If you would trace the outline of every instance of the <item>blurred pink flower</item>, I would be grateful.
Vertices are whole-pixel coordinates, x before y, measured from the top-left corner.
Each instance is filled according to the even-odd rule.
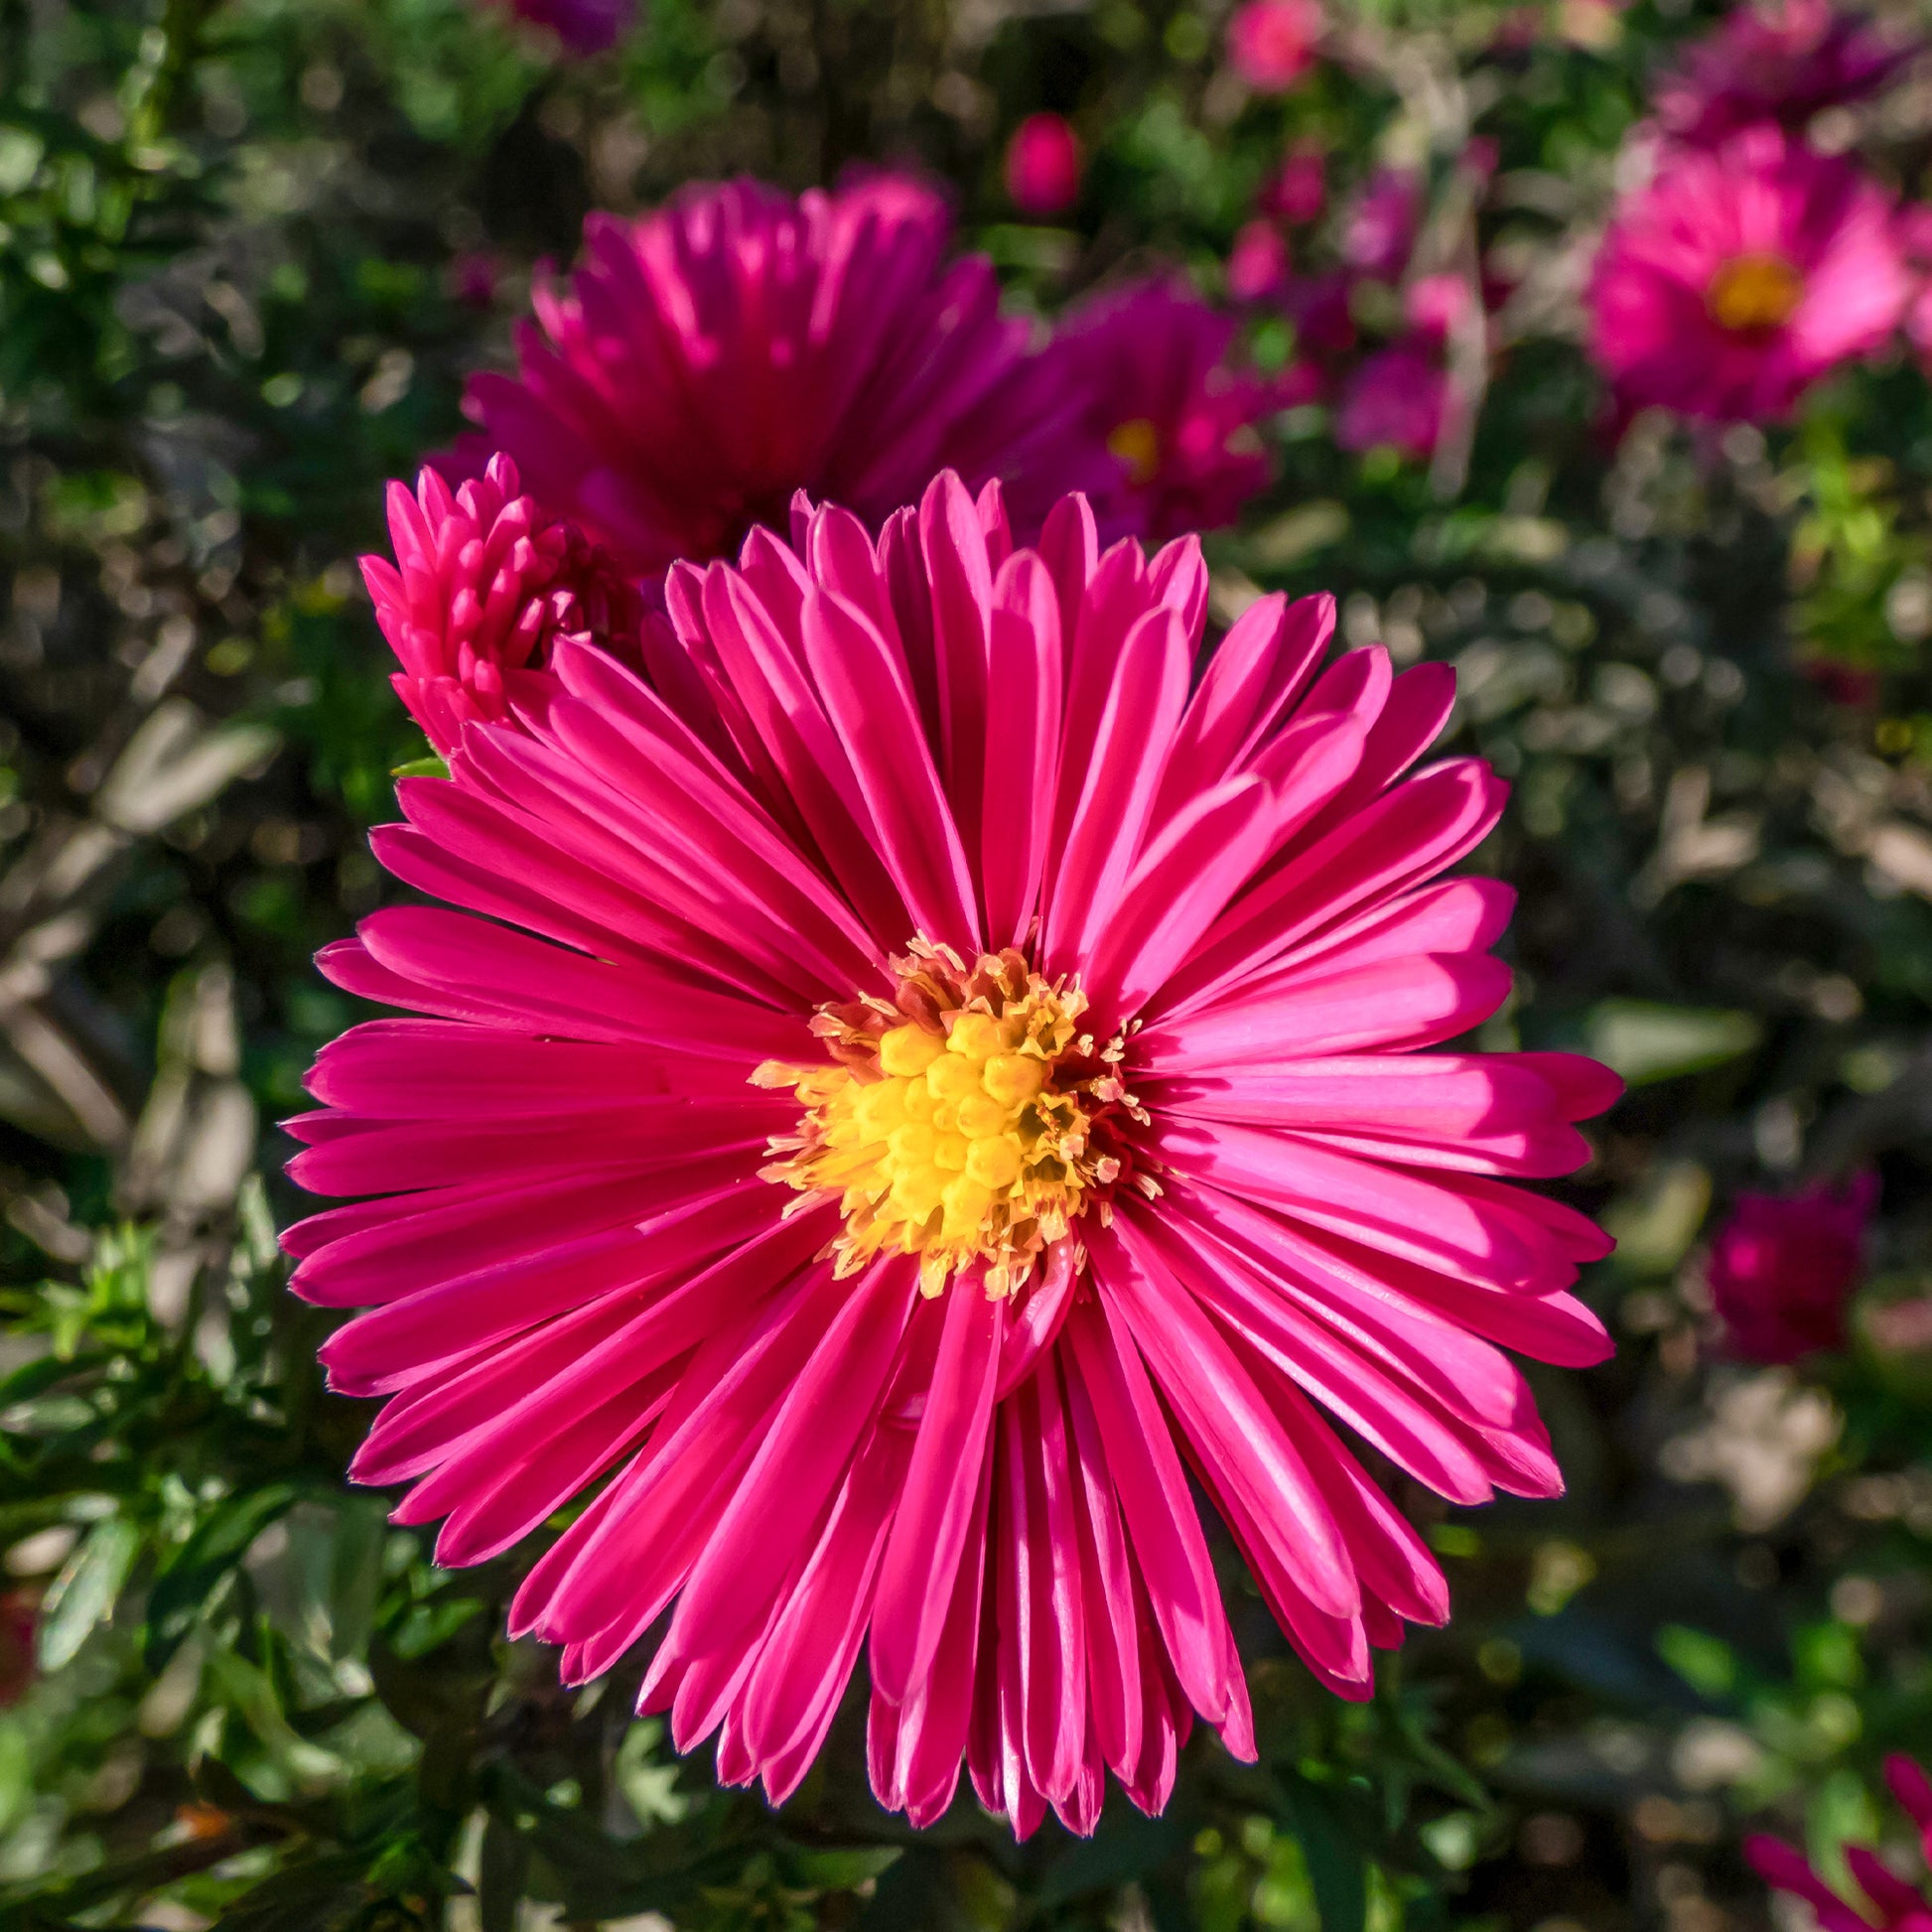
[[[1834,366],[1880,345],[1899,322],[1909,292],[1886,192],[1849,160],[1823,157],[1767,125],[1747,130],[1716,150],[1667,149],[1655,179],[1622,202],[1599,249],[1588,294],[1593,351],[1627,407],[1661,405],[1695,417],[1757,422],[1784,418],[1807,387]]]
[[[1900,210],[1895,225],[1900,248],[1913,277],[1913,287],[1903,324],[1906,337],[1928,370],[1932,370],[1932,206],[1914,205]]]
[[[1730,1353],[1745,1361],[1782,1365],[1843,1344],[1847,1304],[1863,1273],[1865,1228],[1877,1198],[1877,1177],[1867,1173],[1835,1189],[1823,1183],[1787,1197],[1750,1191],[1740,1194],[1713,1245],[1707,1275],[1716,1311],[1724,1322]]]
[[[403,667],[391,682],[440,755],[450,753],[470,719],[503,720],[519,704],[541,704],[548,692],[548,658],[559,635],[577,635],[634,657],[641,615],[640,599],[608,558],[573,526],[550,518],[520,487],[515,464],[499,454],[482,476],[454,490],[434,469],[424,469],[414,495],[399,482],[388,485],[388,520],[396,564],[372,555],[360,559],[379,624]]]
[[[1422,205],[1422,182],[1412,170],[1385,166],[1376,170],[1351,199],[1342,218],[1339,248],[1343,260],[1358,273],[1385,280],[1395,280],[1406,265],[1415,240]]]
[[[1448,390],[1438,345],[1425,340],[1408,338],[1371,353],[1348,375],[1337,409],[1334,432],[1337,445],[1353,454],[1386,447],[1409,459],[1421,459],[1433,454],[1442,430]]]
[[[1350,306],[1350,278],[1343,272],[1333,271],[1293,280],[1283,300],[1283,310],[1295,328],[1297,352],[1321,357],[1339,354],[1355,345],[1356,333]]]
[[[1074,204],[1079,194],[1082,160],[1079,142],[1066,118],[1051,112],[1038,112],[1026,117],[1014,132],[1005,154],[1004,175],[1008,197],[1019,210],[1034,217],[1061,213]]]
[[[1256,302],[1277,292],[1285,283],[1289,268],[1288,246],[1278,227],[1270,220],[1258,218],[1246,222],[1236,235],[1226,263],[1226,282],[1229,295],[1238,302]]]
[[[1249,1694],[1196,1492],[1217,1512],[1294,1650],[1337,1696],[1369,1696],[1374,1652],[1449,1611],[1439,1564],[1327,1420],[1456,1505],[1562,1492],[1562,1474],[1513,1350],[1567,1366],[1602,1360],[1608,1337],[1571,1288],[1610,1244],[1581,1213],[1517,1182],[1574,1172],[1590,1150],[1575,1126],[1616,1098],[1615,1076],[1568,1053],[1437,1051],[1498,1008],[1511,974],[1493,955],[1513,895],[1495,879],[1446,877],[1497,824],[1506,788],[1478,759],[1424,759],[1453,704],[1446,665],[1393,672],[1378,647],[1328,657],[1333,601],[1260,598],[1202,663],[1208,580],[1197,542],[1103,548],[1081,498],[1054,507],[1036,551],[1016,547],[999,499],[944,474],[875,541],[847,512],[801,506],[794,545],[756,529],[736,565],[677,566],[665,590],[681,648],[650,683],[574,638],[558,642],[551,704],[520,730],[471,723],[443,779],[405,777],[375,855],[432,902],[386,906],[320,956],[333,983],[406,1014],[356,1026],[318,1054],[290,1177],[342,1202],[286,1231],[296,1294],[352,1317],[320,1350],[335,1390],[387,1400],[350,1466],[358,1482],[407,1485],[396,1520],[435,1522],[441,1564],[494,1559],[577,1503],[517,1588],[508,1627],[560,1645],[567,1683],[603,1676],[663,1620],[638,1697],[683,1750],[716,1733],[716,1777],[783,1800],[808,1772],[866,1653],[872,1788],[918,1827],[944,1814],[961,1779],[1023,1839],[1052,1810],[1092,1833],[1110,1770],[1138,1806],[1161,1810],[1197,1718],[1240,1759],[1257,1756]]]
[[[451,258],[446,271],[446,283],[453,299],[469,307],[487,310],[494,302],[500,268],[495,257],[486,250],[471,250]]]
[[[1714,32],[1690,46],[1678,68],[1659,78],[1654,91],[1655,115],[1667,132],[1684,141],[1710,146],[1750,125],[1770,120],[1798,133],[1826,107],[1855,103],[1875,94],[1917,51],[1915,43],[1880,30],[1862,14],[1836,9],[1829,0],[1769,0],[1769,4],[1736,6]]]
[[[1180,276],[1169,274],[1103,294],[1068,315],[1056,338],[1054,354],[1065,358],[1069,384],[1084,379],[1090,400],[1086,429],[1116,460],[1113,481],[1093,491],[1093,509],[1104,533],[1162,537],[1220,528],[1234,521],[1246,501],[1266,485],[1271,467],[1254,425],[1279,406],[1273,383],[1229,361],[1236,322],[1201,299]]]
[[[587,58],[611,50],[622,36],[635,17],[635,0],[507,0],[511,10],[522,22],[552,32],[570,54]]]
[[[1469,313],[1474,303],[1474,293],[1461,275],[1450,272],[1440,272],[1420,277],[1405,290],[1404,307],[1409,323],[1419,334],[1437,341],[1447,338]]]
[[[1257,211],[1287,225],[1303,225],[1317,219],[1326,203],[1326,165],[1321,148],[1304,142],[1291,151],[1261,189],[1256,201]]]
[[[1249,87],[1260,93],[1282,93],[1293,87],[1312,65],[1325,22],[1318,0],[1245,0],[1233,14],[1226,33],[1230,65]]]
[[[0,1591],[0,1709],[12,1708],[27,1694],[36,1676],[35,1649],[40,1607],[40,1590],[22,1587]]]
[[[1766,1883],[1809,1904],[1821,1932],[1923,1932],[1932,1921],[1932,1904],[1921,1887],[1899,1877],[1872,1848],[1857,1845],[1844,1848],[1847,1871],[1864,1896],[1857,1905],[1832,1890],[1798,1847],[1761,1833],[1744,1840],[1745,1857]],[[1922,1858],[1932,1863],[1932,1780],[1914,1760],[1895,1752],[1884,1759],[1883,1772],[1891,1792],[1918,1831]]]
[[[796,198],[750,181],[687,187],[664,207],[632,222],[598,213],[586,225],[585,261],[563,282],[540,275],[533,297],[537,320],[517,332],[518,373],[473,377],[464,406],[483,433],[460,443],[443,467],[472,472],[495,449],[513,456],[531,492],[603,542],[637,576],[657,575],[675,558],[704,559],[734,551],[753,525],[785,528],[798,489],[846,505],[875,527],[947,466],[975,485],[1000,478],[1016,524],[1031,531],[1059,492],[1107,478],[1106,452],[1076,434],[1085,391],[1035,351],[1033,324],[1001,315],[997,277],[983,256],[947,260],[952,219],[935,191],[905,176],[879,173],[832,193],[814,190]]]

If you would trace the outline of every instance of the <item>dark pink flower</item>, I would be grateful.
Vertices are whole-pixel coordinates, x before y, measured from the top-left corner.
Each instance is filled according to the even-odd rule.
[[[1272,383],[1230,361],[1235,321],[1203,301],[1179,275],[1137,283],[1093,299],[1067,317],[1056,336],[1055,350],[1069,371],[1068,384],[1083,380],[1089,400],[1086,432],[1114,458],[1114,481],[1093,492],[1093,506],[1104,533],[1162,537],[1222,527],[1234,521],[1246,501],[1266,485],[1271,468],[1254,425],[1280,406]]]
[[[1318,0],[1244,0],[1231,17],[1226,35],[1230,65],[1250,88],[1261,93],[1282,93],[1293,87],[1312,66],[1325,22]]]
[[[1627,408],[1660,405],[1690,416],[1751,422],[1783,419],[1811,384],[1836,365],[1879,346],[1899,322],[1909,292],[1886,193],[1849,160],[1822,156],[1762,125],[1714,150],[1670,149],[1652,183],[1624,198],[1600,247],[1589,290],[1592,348]]]
[[[1442,428],[1447,398],[1447,378],[1437,344],[1410,338],[1369,354],[1348,376],[1336,412],[1334,435],[1339,448],[1356,453],[1386,447],[1409,459],[1424,459],[1434,453]]]
[[[1055,113],[1038,112],[1024,118],[1012,136],[1005,155],[1004,176],[1008,197],[1019,210],[1034,217],[1059,214],[1073,206],[1080,190],[1082,159],[1079,143],[1067,119]]]
[[[446,282],[453,299],[469,307],[487,310],[495,300],[499,271],[495,257],[486,250],[471,250],[452,257],[446,272]]]
[[[1897,1876],[1871,1847],[1847,1846],[1844,1856],[1852,1879],[1863,1896],[1856,1905],[1832,1890],[1797,1847],[1761,1833],[1745,1839],[1743,1850],[1751,1864],[1770,1886],[1803,1900],[1812,1908],[1822,1932],[1927,1932],[1932,1926],[1932,1904],[1921,1887]],[[1914,1760],[1895,1752],[1884,1759],[1884,1776],[1893,1796],[1918,1830],[1923,1858],[1932,1863],[1932,1780]]]
[[[1303,225],[1317,219],[1326,203],[1325,159],[1320,148],[1304,143],[1291,151],[1257,196],[1257,211],[1288,225]]]
[[[423,470],[415,496],[399,482],[388,486],[388,521],[397,564],[370,555],[360,561],[380,626],[404,668],[390,681],[440,754],[449,752],[472,719],[503,720],[517,703],[540,703],[548,688],[547,661],[559,636],[576,635],[634,656],[642,612],[638,597],[609,558],[571,525],[551,518],[520,489],[515,464],[497,455],[484,473],[454,491],[434,469]]]
[[[437,903],[380,909],[320,962],[338,986],[416,1016],[359,1025],[318,1056],[292,1177],[345,1203],[289,1230],[298,1294],[356,1315],[322,1350],[336,1389],[387,1401],[352,1466],[359,1481],[411,1484],[398,1519],[442,1522],[438,1560],[471,1564],[505,1552],[578,1501],[517,1591],[509,1625],[561,1645],[567,1681],[599,1677],[667,1617],[640,1692],[684,1750],[715,1731],[719,1779],[786,1797],[812,1763],[865,1649],[874,1790],[922,1826],[946,1811],[960,1775],[1024,1837],[1047,1809],[1091,1832],[1110,1770],[1137,1804],[1158,1811],[1197,1716],[1241,1758],[1256,1755],[1247,1688],[1196,1504],[1196,1481],[1309,1669],[1341,1696],[1368,1695],[1372,1650],[1449,1613],[1439,1566],[1325,1418],[1459,1505],[1563,1486],[1514,1350],[1563,1364],[1600,1360],[1608,1341],[1570,1287],[1608,1244],[1585,1217],[1516,1182],[1573,1171],[1615,1078],[1569,1054],[1437,1052],[1497,1008],[1511,975],[1491,954],[1512,897],[1493,879],[1445,877],[1497,823],[1504,788],[1476,759],[1419,764],[1450,713],[1453,674],[1360,649],[1327,664],[1332,601],[1260,599],[1201,663],[1208,582],[1197,541],[1107,549],[1078,496],[1048,514],[1037,550],[1016,549],[999,497],[944,475],[876,539],[846,511],[801,507],[795,548],[756,528],[736,565],[677,566],[664,587],[679,645],[642,677],[574,637],[556,643],[551,701],[516,728],[470,722],[442,779],[402,780],[403,823],[372,835],[381,862]]]
[[[636,0],[507,0],[513,13],[527,24],[553,33],[569,53],[582,58],[605,53],[617,44],[634,19]]]
[[[1768,0],[1768,5],[1737,5],[1714,32],[1689,47],[1679,67],[1659,79],[1653,99],[1657,118],[1667,132],[1684,141],[1711,146],[1748,126],[1769,120],[1799,134],[1821,109],[1860,102],[1879,91],[1917,52],[1916,43],[1881,30],[1861,14],[1836,8],[1829,0]]]
[[[1356,272],[1383,280],[1394,280],[1403,272],[1414,244],[1422,207],[1422,181],[1412,170],[1386,166],[1376,170],[1357,192],[1343,214],[1339,243],[1342,259]]]
[[[638,577],[657,575],[675,558],[702,559],[732,552],[752,526],[783,527],[798,488],[845,503],[875,526],[948,465],[977,484],[1001,478],[1016,521],[1029,530],[1062,489],[1106,475],[1105,453],[1076,436],[1082,390],[1035,352],[1033,325],[1000,316],[998,280],[985,258],[946,259],[952,221],[938,194],[906,176],[877,175],[830,194],[813,189],[797,199],[752,182],[692,186],[636,223],[597,214],[587,223],[584,264],[564,283],[538,279],[535,323],[518,331],[518,374],[474,377],[464,405],[483,434],[470,443],[512,455],[532,492],[600,540]]]
[[[1357,338],[1350,301],[1351,281],[1346,272],[1332,271],[1292,281],[1282,307],[1295,327],[1297,351],[1318,357],[1334,356],[1352,347]]]
[[[1278,227],[1271,220],[1256,218],[1244,224],[1237,234],[1229,254],[1226,269],[1228,294],[1238,302],[1256,302],[1277,292],[1285,284],[1289,268],[1288,246]]]
[[[1709,1286],[1731,1352],[1741,1359],[1764,1364],[1790,1363],[1844,1343],[1846,1308],[1863,1270],[1865,1228],[1877,1197],[1877,1177],[1866,1173],[1836,1189],[1822,1183],[1792,1196],[1743,1192],[1714,1243],[1708,1269]]]
[[[37,1588],[15,1587],[0,1592],[0,1710],[17,1705],[34,1683],[36,1672],[36,1641],[41,1597]]]
[[[1408,322],[1420,336],[1439,343],[1447,339],[1469,316],[1478,299],[1465,277],[1448,271],[1419,277],[1404,291],[1404,307]]]

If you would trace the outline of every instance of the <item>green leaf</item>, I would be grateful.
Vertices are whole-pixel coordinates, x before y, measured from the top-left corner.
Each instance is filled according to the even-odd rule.
[[[1613,999],[1600,1002],[1585,1020],[1587,1050],[1635,1086],[1681,1077],[1723,1064],[1754,1049],[1761,1037],[1761,1026],[1751,1014],[1732,1010],[1682,1008],[1635,1000]]]
[[[1281,1779],[1289,1825],[1301,1847],[1320,1916],[1322,1932],[1364,1932],[1367,1909],[1367,1867],[1362,1854],[1350,1840],[1327,1795],[1306,1777],[1286,1772]]]
[[[399,778],[415,776],[448,779],[450,774],[446,761],[440,757],[432,756],[406,761],[392,768],[391,777]]]
[[[140,1528],[124,1517],[114,1517],[97,1524],[74,1550],[48,1592],[37,1634],[36,1648],[39,1665],[44,1672],[58,1671],[72,1661],[94,1628],[109,1618],[144,1539]]]
[[[299,1492],[293,1484],[277,1482],[226,1500],[202,1522],[163,1569],[149,1597],[145,1643],[150,1667],[158,1669],[197,1622],[201,1608],[221,1579],[238,1565],[261,1530],[295,1503]]]

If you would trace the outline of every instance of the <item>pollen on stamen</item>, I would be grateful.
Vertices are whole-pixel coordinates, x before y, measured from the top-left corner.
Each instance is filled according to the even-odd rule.
[[[990,1298],[1008,1297],[1026,1283],[1043,1253],[1090,1210],[1108,1219],[1110,1196],[1126,1169],[1117,1121],[1148,1118],[1120,1081],[1121,1042],[1099,1046],[1077,1024],[1087,1002],[1077,986],[1042,979],[1017,950],[982,956],[970,969],[948,949],[915,940],[906,958],[893,962],[900,983],[897,1005],[874,999],[820,1009],[813,1030],[828,1043],[828,1063],[765,1062],[751,1077],[759,1087],[792,1087],[804,1108],[801,1131],[769,1142],[769,1153],[787,1156],[759,1171],[764,1177],[799,1190],[791,1211],[835,1197],[845,1224],[827,1251],[839,1275],[850,1275],[884,1252],[918,1256],[922,1294],[935,1297],[953,1275],[977,1270]]]

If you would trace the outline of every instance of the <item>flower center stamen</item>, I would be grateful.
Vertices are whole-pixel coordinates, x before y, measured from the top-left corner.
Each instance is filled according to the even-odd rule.
[[[1076,1024],[1087,1003],[1078,988],[1035,975],[1017,951],[982,957],[971,970],[944,949],[915,943],[910,958],[894,962],[901,977],[900,999],[823,1009],[814,1024],[834,1055],[831,1065],[762,1064],[752,1077],[761,1087],[792,1087],[805,1107],[801,1132],[770,1144],[784,1158],[760,1172],[811,1199],[837,1197],[846,1225],[831,1247],[839,1275],[850,1275],[882,1252],[919,1256],[921,1293],[936,1296],[951,1275],[982,1264],[989,1296],[1009,1296],[1027,1280],[1042,1252],[1091,1207],[1104,1205],[1123,1165],[1105,1124],[1120,1111],[1145,1119],[1118,1079],[1119,1041],[1101,1049]]]
[[[1762,251],[1737,255],[1720,266],[1710,285],[1706,302],[1712,316],[1724,329],[1740,332],[1760,331],[1779,328],[1789,320],[1801,301],[1805,287],[1800,272],[1783,257]]]

